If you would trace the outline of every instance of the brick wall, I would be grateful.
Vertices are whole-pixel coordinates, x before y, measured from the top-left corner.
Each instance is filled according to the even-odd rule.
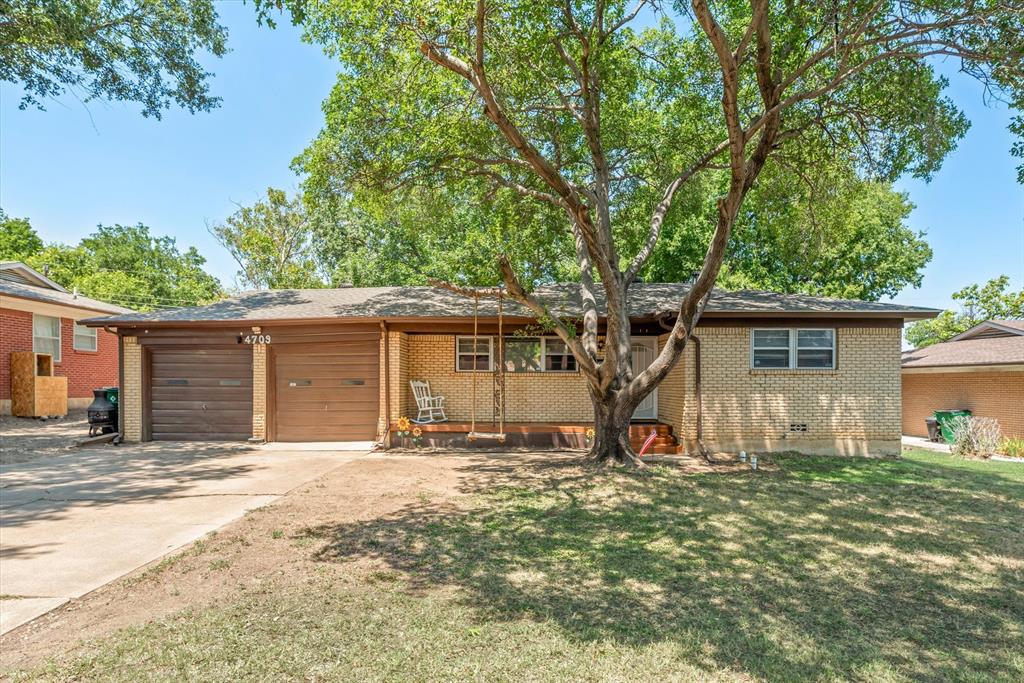
[[[252,367],[253,376],[252,417],[252,439],[266,440],[267,414],[267,344],[254,344],[253,348]],[[253,328],[254,334],[258,334],[261,328]]]
[[[750,370],[750,328],[706,328],[698,331],[702,342],[702,387],[705,442],[711,450],[736,451],[796,450],[809,453],[868,454],[898,454],[900,445],[900,328],[838,328],[835,370]],[[692,452],[696,446],[696,416],[694,350],[691,344],[660,390],[659,419],[672,424],[682,443]],[[791,425],[806,425],[806,431],[791,431]]]
[[[10,353],[17,351],[32,351],[32,313],[7,309],[0,309],[0,400],[7,402],[6,414],[10,412],[9,401],[11,396],[10,377]]]
[[[476,420],[490,421],[493,409],[493,384],[491,372],[455,372],[455,335],[435,335],[409,334],[406,340],[407,365],[402,369],[402,359],[398,360],[399,372],[392,372],[392,377],[399,375],[402,379],[401,403],[404,407],[404,414],[415,417],[416,411],[415,402],[408,387],[408,379],[422,379],[430,382],[433,394],[445,396],[446,414],[450,420],[461,421],[469,420],[471,416],[473,376],[477,380]],[[592,405],[582,377],[578,372],[566,373],[506,373],[506,420],[511,422],[522,421],[542,421],[587,422],[593,419]],[[397,361],[393,352],[391,359],[393,367]]]
[[[417,412],[410,412],[409,403],[415,411],[415,402],[412,397],[409,385],[410,376],[409,335],[403,332],[390,331],[388,337],[389,351],[387,361],[390,365],[388,371],[390,382],[388,399],[390,403],[386,410],[380,413],[391,423],[404,414],[414,418]],[[385,359],[382,354],[381,361],[381,368],[385,368]]]
[[[1005,438],[1024,438],[1024,371],[1006,371],[1002,372],[980,371],[981,372],[903,373],[902,403],[902,433],[923,437],[927,436],[925,421],[936,409],[965,408],[971,410],[974,416],[996,418],[999,422]]]
[[[92,401],[94,388],[118,385],[118,367],[117,336],[97,329],[97,348],[95,352],[74,350],[73,346],[74,332],[74,321],[69,318],[61,318],[61,361],[54,366],[54,375],[68,377],[69,407],[83,407]],[[32,332],[32,312],[0,308],[0,399],[6,407],[5,412],[9,412],[10,387],[9,360],[11,351],[31,351],[33,347]]]
[[[868,454],[897,454],[900,446],[900,328],[841,328],[837,330],[835,370],[750,370],[750,328],[732,328],[701,328],[702,347],[704,431],[706,443],[714,450],[796,450],[809,453]],[[408,388],[408,379],[429,379],[434,393],[444,395],[451,420],[469,420],[473,374],[455,372],[455,335],[391,334],[392,418],[396,403],[404,407],[403,414],[415,416],[415,403]],[[583,378],[577,373],[506,374],[506,420],[588,422],[594,417]],[[672,425],[681,442],[692,452],[696,450],[696,417],[694,349],[692,344],[658,390],[658,419]],[[477,420],[491,419],[492,389],[491,373],[477,373]],[[806,431],[791,431],[792,425],[806,425]],[[667,337],[659,338],[659,349]]]
[[[136,337],[127,336],[122,339],[125,384],[120,393],[120,410],[124,431],[123,437],[126,442],[140,442],[142,435],[142,407],[143,403],[142,388],[142,349]]]

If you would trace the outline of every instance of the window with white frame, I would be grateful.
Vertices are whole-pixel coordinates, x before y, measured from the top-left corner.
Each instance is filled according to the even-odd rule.
[[[577,371],[577,366],[576,359],[572,354],[565,342],[557,338],[544,338],[544,370],[549,372],[568,371]]]
[[[95,352],[97,349],[97,329],[88,327],[81,325],[75,321],[74,328],[73,348],[77,351],[86,351]]]
[[[577,368],[576,360],[562,340],[556,338],[511,336],[504,338],[503,348],[504,372],[511,373],[554,372],[575,372]],[[458,371],[490,370],[493,366],[493,359],[497,352],[494,337],[479,337],[474,351],[473,337],[457,337],[456,367]]]
[[[492,357],[493,343],[491,337],[479,337],[475,339],[470,336],[456,338],[456,371],[489,371],[492,367]]]
[[[773,329],[752,329],[751,344],[751,367],[756,369],[835,369],[835,329],[825,329],[771,328]]]
[[[61,362],[61,333],[60,318],[35,314],[33,318],[33,352],[50,354],[55,362]]]

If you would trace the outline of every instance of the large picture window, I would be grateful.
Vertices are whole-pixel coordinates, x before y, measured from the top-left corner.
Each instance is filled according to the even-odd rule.
[[[93,352],[97,351],[97,329],[83,326],[75,321],[74,328],[73,349],[77,351],[88,351]]]
[[[538,372],[542,370],[542,340],[537,337],[506,337],[504,343],[504,359],[505,371],[510,373],[531,372]]]
[[[55,362],[61,362],[61,335],[60,318],[41,315],[33,315],[33,352],[50,354]]]
[[[752,329],[751,344],[751,367],[756,369],[835,369],[835,329],[801,329],[773,328],[773,329]]]
[[[577,368],[576,360],[564,342],[557,338],[543,337],[524,337],[512,336],[504,338],[504,372],[511,373],[553,372],[575,372]],[[479,337],[474,348],[473,336],[457,337],[456,366],[457,371],[484,371],[493,369],[498,350],[496,341],[491,337]]]

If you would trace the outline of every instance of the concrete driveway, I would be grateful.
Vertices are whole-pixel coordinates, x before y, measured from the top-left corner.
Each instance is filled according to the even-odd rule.
[[[362,456],[366,451],[289,449],[206,443],[150,443],[141,445],[87,449],[0,467],[0,634],[7,631],[189,543],[239,517],[248,510],[268,504],[289,491],[352,459]]]

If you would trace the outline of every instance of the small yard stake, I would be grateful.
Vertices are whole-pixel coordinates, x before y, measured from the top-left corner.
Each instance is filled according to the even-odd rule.
[[[758,466],[758,459],[756,455],[751,455],[750,462],[752,470],[757,470]]]
[[[740,451],[739,455],[739,459],[742,463],[747,461],[747,455],[745,451]]]

